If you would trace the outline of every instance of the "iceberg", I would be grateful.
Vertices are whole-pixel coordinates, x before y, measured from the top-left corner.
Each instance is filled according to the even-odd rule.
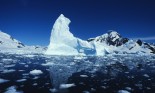
[[[62,14],[61,14],[55,22],[52,30],[51,33],[50,43],[46,52],[45,53],[45,54],[50,55],[89,55],[87,54],[91,55],[94,55],[96,51],[95,50],[93,45],[86,41],[80,39],[76,37],[70,32],[69,25],[71,21]]]

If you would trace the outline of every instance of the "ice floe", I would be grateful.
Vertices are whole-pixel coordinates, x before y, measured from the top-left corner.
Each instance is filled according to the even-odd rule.
[[[85,77],[85,78],[89,76],[87,75],[80,75],[80,77]]]
[[[120,90],[116,93],[131,93],[129,91],[125,90]]]
[[[64,89],[76,86],[75,84],[60,84],[60,88],[59,86],[60,89]]]
[[[0,72],[5,74],[6,73],[11,73],[17,71],[13,69],[6,69],[4,70],[2,71],[4,72]]]
[[[27,80],[28,79],[18,79],[20,80],[16,80],[16,82],[23,82]]]
[[[0,84],[5,83],[10,81],[5,79],[0,78]]]
[[[6,89],[8,90],[4,93],[24,93],[21,91],[17,91],[15,86],[12,86]]]
[[[44,73],[40,70],[35,70],[37,69],[30,71],[30,74],[33,75],[39,75]]]

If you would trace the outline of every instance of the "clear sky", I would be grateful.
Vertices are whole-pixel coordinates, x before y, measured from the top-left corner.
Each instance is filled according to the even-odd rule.
[[[85,40],[91,37],[95,37],[105,33],[109,30],[115,30],[125,37],[134,38],[140,38],[149,42],[155,42],[155,0],[0,0],[0,29],[4,32],[8,33],[25,44],[30,45],[44,45],[44,46],[48,45],[51,31],[53,25],[55,21],[60,14],[64,14],[67,17],[72,21],[70,25],[70,30],[75,36]]]

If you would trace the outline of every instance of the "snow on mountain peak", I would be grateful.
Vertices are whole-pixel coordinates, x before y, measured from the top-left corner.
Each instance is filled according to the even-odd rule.
[[[121,37],[121,36],[118,32],[111,30],[108,31],[109,37],[117,39]]]
[[[9,35],[6,33],[5,33],[0,30],[1,39],[3,36],[3,38],[6,37],[4,38],[9,37],[11,36]]]
[[[9,35],[1,31],[0,32],[0,47],[4,47],[11,48],[23,47],[24,45],[19,41],[15,39]]]

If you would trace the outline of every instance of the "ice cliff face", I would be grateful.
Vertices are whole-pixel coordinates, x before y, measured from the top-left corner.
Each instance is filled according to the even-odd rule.
[[[139,54],[144,53],[146,54],[155,53],[155,51],[154,46],[147,43],[145,43],[140,40],[134,41],[136,40],[131,40],[127,38],[122,37],[120,34],[115,31],[112,31],[112,30],[107,33],[102,35],[95,38],[91,38],[86,41],[80,39],[76,37],[70,32],[69,25],[71,21],[62,14],[61,14],[55,22],[52,30],[51,33],[50,43],[46,52],[45,53],[45,54],[52,55],[98,55],[113,54]]]

